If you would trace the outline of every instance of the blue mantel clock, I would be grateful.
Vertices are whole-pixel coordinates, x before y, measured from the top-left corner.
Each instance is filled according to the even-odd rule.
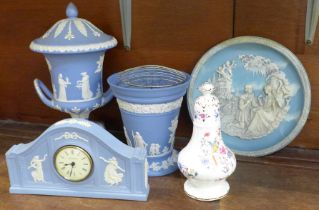
[[[82,119],[74,118],[60,121],[54,124],[35,140],[27,144],[20,144],[12,146],[6,153],[6,159],[9,173],[10,183],[10,192],[21,194],[34,194],[55,195],[85,197],[102,198],[109,198],[135,200],[139,200],[143,201],[147,200],[149,189],[147,173],[148,168],[146,156],[146,152],[140,148],[129,147],[118,140],[108,132],[98,125],[92,122]]]

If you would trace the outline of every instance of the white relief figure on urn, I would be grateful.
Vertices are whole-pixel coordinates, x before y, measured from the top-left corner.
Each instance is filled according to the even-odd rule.
[[[104,58],[104,54],[100,56],[98,61],[96,62],[97,64],[97,69],[96,67],[95,73],[98,73],[102,71]]]
[[[232,151],[225,146],[221,134],[221,127],[219,111],[219,101],[216,96],[212,95],[214,88],[211,83],[207,82],[198,87],[203,96],[199,96],[195,101],[194,110],[193,131],[191,139],[187,146],[179,153],[178,160],[178,165],[181,171],[187,180],[184,184],[184,189],[187,195],[197,200],[206,201],[218,200],[225,196],[229,190],[229,185],[226,179],[229,176],[234,172],[236,165],[236,160]]]
[[[37,155],[33,157],[28,168],[29,169],[35,169],[31,171],[31,175],[33,179],[34,182],[45,182],[43,170],[42,163],[43,162],[46,160],[47,155],[46,153],[42,159]]]
[[[56,84],[52,84],[53,90],[53,97],[56,99],[58,99],[57,95],[57,91],[55,85]]]
[[[88,72],[83,72],[81,73],[82,79],[77,81],[77,85],[75,86],[80,89],[81,89],[82,97],[85,100],[89,99],[93,97],[93,94],[90,88],[90,82],[89,80],[90,76],[86,73]]]
[[[124,176],[124,174],[125,170],[121,168],[118,164],[117,159],[114,157],[113,157],[108,160],[102,157],[99,158],[104,161],[107,164],[105,168],[104,177],[105,182],[111,185],[117,185],[121,183]],[[118,172],[118,170],[121,171],[121,172]],[[124,173],[121,173],[122,171]]]
[[[63,75],[60,73],[58,76],[59,93],[58,100],[62,101],[66,101],[68,100],[67,98],[66,89],[68,85],[72,85],[71,84],[68,77],[67,76],[65,80],[63,79]]]
[[[102,95],[102,91],[101,86],[99,83],[96,91],[96,97],[101,96]]]

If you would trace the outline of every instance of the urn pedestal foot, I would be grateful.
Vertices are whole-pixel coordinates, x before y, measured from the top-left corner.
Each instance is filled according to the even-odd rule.
[[[187,195],[192,198],[197,200],[204,201],[211,201],[218,200],[224,197],[228,192],[230,187],[227,181],[226,180],[214,181],[208,182],[210,181],[201,181],[192,179],[188,179],[184,184],[184,190]]]
[[[72,113],[70,113],[70,114],[72,118],[76,118],[89,119],[89,116],[90,112],[83,112],[78,114]]]

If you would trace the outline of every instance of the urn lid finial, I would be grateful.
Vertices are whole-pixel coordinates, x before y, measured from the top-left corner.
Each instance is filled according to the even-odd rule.
[[[30,46],[31,50],[41,53],[52,54],[59,54],[82,53],[100,51],[104,51],[111,48],[115,47],[117,44],[117,40],[113,36],[106,34],[90,22],[88,20],[84,19],[78,17],[78,10],[74,3],[70,2],[66,9],[66,14],[67,18],[59,21],[54,24],[44,35],[37,39],[31,42]]]
[[[78,11],[76,5],[72,2],[70,2],[67,7],[66,10],[66,14],[68,18],[76,18],[78,15]]]

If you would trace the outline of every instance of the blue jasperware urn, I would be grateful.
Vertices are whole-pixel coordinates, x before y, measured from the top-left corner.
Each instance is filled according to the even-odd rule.
[[[177,151],[173,149],[179,113],[182,101],[188,87],[190,78],[189,74],[165,67],[152,65],[148,65],[131,69],[111,75],[107,80],[113,94],[117,99],[121,114],[124,127],[124,132],[129,146],[145,148],[147,153],[148,167],[148,176],[162,176],[174,172],[177,168]]]
[[[88,118],[91,111],[106,104],[113,97],[110,90],[103,93],[102,78],[102,70],[105,51],[117,45],[117,41],[114,37],[104,33],[91,23],[84,19],[78,18],[78,12],[76,7],[73,3],[69,3],[66,10],[67,18],[59,21],[52,26],[43,36],[31,42],[30,47],[33,51],[44,54],[51,76],[53,95],[49,90],[40,80],[35,79],[34,84],[36,91],[43,103],[52,108],[64,112],[68,113],[73,117]]]

